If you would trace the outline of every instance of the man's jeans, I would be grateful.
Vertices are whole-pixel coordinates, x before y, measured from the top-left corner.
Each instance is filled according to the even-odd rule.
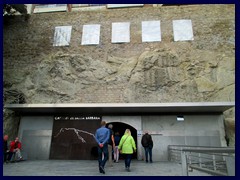
[[[145,156],[146,160],[145,158],[146,162],[148,162],[148,153],[150,157],[150,162],[152,162],[152,147],[144,147],[145,151]]]
[[[98,145],[98,158],[99,166],[102,166],[104,169],[105,164],[108,159],[108,144],[104,144],[104,145],[101,149]],[[102,153],[104,157],[102,159]]]

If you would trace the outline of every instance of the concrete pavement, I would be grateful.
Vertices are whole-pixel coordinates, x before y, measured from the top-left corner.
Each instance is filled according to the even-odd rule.
[[[119,163],[114,163],[112,168],[106,164],[105,170],[106,174],[99,173],[97,160],[28,160],[22,162],[3,164],[3,176],[182,176],[181,164],[173,162],[161,162],[145,163],[144,161],[132,160],[131,167],[131,172],[127,172],[124,167],[124,160],[120,160]],[[204,173],[194,170],[193,172],[189,172],[189,176],[211,176],[208,174]]]

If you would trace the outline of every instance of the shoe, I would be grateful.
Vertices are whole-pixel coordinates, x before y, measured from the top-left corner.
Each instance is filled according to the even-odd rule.
[[[153,163],[152,159],[150,162],[151,163]]]
[[[148,160],[146,160],[146,163],[148,163]]]
[[[125,169],[129,172],[130,172],[130,168],[128,167]]]
[[[105,174],[105,171],[103,167],[101,166],[100,165],[100,169],[102,172],[101,173]]]
[[[115,163],[116,161],[117,160],[112,161]]]

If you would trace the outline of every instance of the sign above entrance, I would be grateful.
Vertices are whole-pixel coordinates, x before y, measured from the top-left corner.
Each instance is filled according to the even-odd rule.
[[[101,120],[102,118],[98,116],[56,116],[55,115],[54,120]]]

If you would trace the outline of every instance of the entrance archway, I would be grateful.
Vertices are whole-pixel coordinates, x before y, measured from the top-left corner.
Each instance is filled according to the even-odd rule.
[[[113,125],[113,129],[114,133],[119,132],[121,138],[124,134],[126,129],[130,129],[132,137],[133,137],[136,144],[136,147],[138,147],[137,144],[137,129],[136,129],[130,125],[125,123],[119,122],[110,122],[106,124],[106,126],[107,128],[109,124],[112,124]],[[132,159],[137,159],[137,152],[133,153],[133,155]]]

